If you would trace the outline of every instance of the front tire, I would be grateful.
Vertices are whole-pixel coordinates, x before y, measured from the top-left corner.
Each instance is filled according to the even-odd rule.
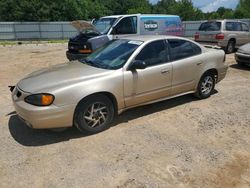
[[[211,96],[212,91],[213,92],[215,85],[215,76],[213,74],[209,73],[205,73],[201,78],[198,85],[197,90],[195,94],[195,96],[201,99],[205,99]]]
[[[74,125],[82,132],[97,133],[105,130],[109,128],[113,119],[115,114],[114,111],[114,106],[111,100],[107,97],[104,95],[99,94],[92,96],[88,97],[80,102],[75,111],[74,121]]]

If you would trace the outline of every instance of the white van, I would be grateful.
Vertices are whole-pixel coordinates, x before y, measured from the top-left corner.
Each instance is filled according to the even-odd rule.
[[[133,15],[120,15],[106,16],[96,20],[94,20],[90,23],[85,21],[73,21],[72,24],[79,32],[77,36],[70,38],[68,45],[68,50],[66,53],[68,59],[71,60],[79,59],[88,55],[105,44],[111,40],[133,35],[168,35],[183,36],[183,28],[181,20],[179,16],[175,15],[161,15],[139,14],[135,14]]]

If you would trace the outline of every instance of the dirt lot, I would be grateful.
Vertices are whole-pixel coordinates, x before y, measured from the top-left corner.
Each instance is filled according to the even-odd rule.
[[[233,55],[228,55],[227,60],[230,66],[227,76],[223,81],[216,86],[216,91],[208,100],[197,100],[191,95],[181,97],[167,101],[130,110],[122,114],[116,121],[114,126],[105,132],[94,135],[81,135],[76,129],[71,128],[64,132],[53,132],[46,130],[33,130],[25,126],[15,115],[7,86],[14,84],[25,75],[35,70],[54,64],[66,62],[65,54],[66,44],[43,45],[27,45],[7,47],[0,47],[0,102],[1,106],[0,113],[0,187],[94,187],[117,187],[121,188],[130,187],[168,187],[181,188],[186,187],[245,188],[250,187],[250,68],[239,68],[235,63]]]

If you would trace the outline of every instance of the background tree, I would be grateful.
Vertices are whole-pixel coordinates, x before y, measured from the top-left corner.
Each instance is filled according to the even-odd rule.
[[[250,0],[240,0],[238,6],[236,8],[235,13],[235,17],[238,18],[250,18]]]
[[[153,5],[147,0],[128,0],[124,1],[114,0],[0,0],[0,21],[68,21],[80,19],[83,20],[89,20],[94,18],[98,18],[102,16],[109,15],[144,13],[145,14],[149,13],[158,14],[173,14],[180,15],[183,21],[190,20],[220,19],[233,18],[250,18],[250,0],[240,0],[235,12],[234,10],[221,7],[216,11],[207,13],[203,13],[200,9],[194,7],[191,0],[161,0]]]

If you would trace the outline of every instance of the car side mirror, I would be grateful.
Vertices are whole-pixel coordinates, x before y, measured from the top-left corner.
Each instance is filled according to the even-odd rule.
[[[144,61],[140,60],[134,60],[129,68],[129,70],[144,69],[147,67],[146,63]]]

